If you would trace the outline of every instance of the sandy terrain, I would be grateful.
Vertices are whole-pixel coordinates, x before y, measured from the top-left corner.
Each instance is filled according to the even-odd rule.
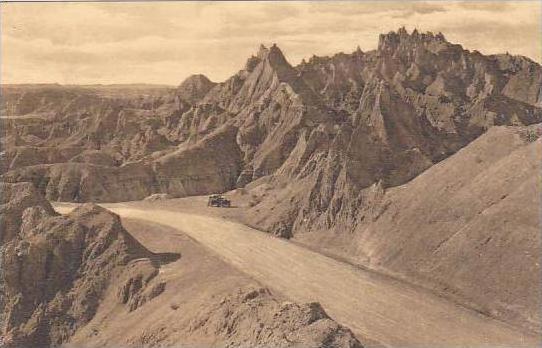
[[[126,306],[120,304],[114,291],[103,299],[95,317],[71,338],[66,347],[177,347],[181,344],[185,347],[291,347],[293,342],[299,342],[295,347],[321,347],[322,342],[331,342],[330,347],[360,347],[359,343],[353,339],[349,330],[339,326],[330,319],[314,320],[309,324],[302,320],[308,316],[318,315],[321,307],[310,304],[294,304],[276,291],[270,292],[257,282],[225,262],[185,234],[173,228],[136,219],[123,219],[123,224],[130,233],[153,252],[181,254],[180,258],[168,264],[162,265],[156,280],[166,283],[165,291],[157,297],[132,311],[127,311]],[[364,339],[365,347],[373,347],[372,343]]]
[[[538,346],[538,338],[532,334],[520,332],[516,329],[411,286],[370,272],[363,271],[281,239],[275,238],[241,224],[216,216],[205,216],[192,212],[143,209],[136,203],[103,205],[125,218],[134,218],[170,227],[185,233],[221,257],[227,262],[263,284],[295,301],[319,301],[333,319],[347,326],[360,336],[364,336],[391,346],[494,346]],[[69,204],[57,204],[56,209],[64,214],[73,207]],[[160,237],[152,243],[171,243],[170,239]]]
[[[202,301],[207,301],[211,298],[222,295],[235,289],[258,285],[241,273],[230,268],[224,263],[207,253],[187,236],[172,229],[162,226],[151,225],[137,220],[123,219],[123,225],[143,244],[154,252],[172,252],[182,254],[180,259],[164,266],[160,269],[159,279],[167,282],[166,291],[160,296],[156,298],[150,306],[143,306],[139,310],[127,313],[125,308],[118,305],[115,298],[106,298],[101,305],[96,317],[86,326],[79,331],[69,342],[74,345],[83,344],[92,346],[115,345],[124,345],[127,338],[136,338],[155,331],[155,327],[161,327],[164,322],[169,323],[169,329],[174,330],[176,326],[172,324],[180,321],[178,317],[180,313],[195,313],[202,305]],[[201,280],[201,274],[206,276]],[[112,316],[117,319],[111,321]]]

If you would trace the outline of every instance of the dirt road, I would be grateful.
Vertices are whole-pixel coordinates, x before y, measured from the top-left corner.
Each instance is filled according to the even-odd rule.
[[[185,233],[261,283],[284,294],[296,302],[318,301],[334,319],[347,326],[356,333],[390,346],[401,347],[504,347],[539,346],[535,336],[523,333],[502,323],[410,286],[353,267],[281,239],[275,238],[243,225],[215,217],[201,216],[196,214],[158,210],[142,210],[123,204],[109,204],[103,205],[123,217],[140,219],[172,227]],[[65,213],[73,208],[69,205],[56,205],[57,212]]]

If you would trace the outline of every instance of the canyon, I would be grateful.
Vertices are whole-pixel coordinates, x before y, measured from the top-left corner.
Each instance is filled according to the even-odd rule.
[[[261,46],[239,71],[224,82],[215,83],[202,74],[192,75],[176,87],[147,85],[2,85],[0,102],[2,207],[2,300],[5,335],[12,346],[54,346],[69,343],[167,345],[178,343],[293,346],[303,344],[326,347],[356,347],[373,345],[432,344],[414,336],[391,337],[391,332],[368,330],[374,319],[352,321],[331,302],[313,303],[303,296],[286,303],[292,289],[262,285],[185,236],[181,221],[164,235],[165,240],[181,238],[181,250],[166,248],[148,231],[168,228],[110,212],[125,204],[143,210],[188,213],[247,226],[345,265],[378,273],[525,334],[527,345],[541,334],[540,211],[542,136],[542,66],[528,58],[508,54],[484,55],[448,41],[442,33],[424,33],[402,29],[379,36],[377,49],[307,59],[292,66],[277,45]],[[119,338],[120,324],[110,324],[112,315],[135,324],[154,308],[183,323],[173,328],[160,319],[144,334],[133,331]],[[219,287],[218,275],[183,261],[184,253],[192,254],[194,265],[207,260],[228,275],[221,290],[185,290],[182,279],[189,277],[201,288],[205,280],[191,272],[202,272]],[[232,209],[211,209],[194,197],[222,192],[234,204]],[[170,286],[196,302],[187,305],[199,319],[170,308],[175,298]],[[64,215],[56,202],[71,202],[76,209]],[[172,265],[180,266],[171,280],[165,276]],[[222,319],[221,312],[238,319]]]

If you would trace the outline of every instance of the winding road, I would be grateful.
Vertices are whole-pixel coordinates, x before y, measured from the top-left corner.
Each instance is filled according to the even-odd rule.
[[[531,334],[523,333],[503,323],[457,305],[437,296],[397,281],[362,270],[281,239],[276,238],[241,224],[219,218],[181,212],[140,209],[124,204],[106,204],[102,205],[125,218],[134,218],[168,226],[188,235],[233,265],[264,285],[279,292],[297,302],[319,301],[333,319],[351,328],[356,334],[379,342],[386,346],[405,347],[506,347],[539,346],[538,338]],[[68,213],[75,205],[60,204],[55,206],[60,213]]]

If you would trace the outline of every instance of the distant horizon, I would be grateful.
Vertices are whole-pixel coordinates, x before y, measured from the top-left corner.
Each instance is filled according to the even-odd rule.
[[[188,75],[175,84],[169,83],[157,83],[137,81],[131,82],[124,82],[120,83],[116,82],[104,83],[97,82],[93,83],[71,83],[49,82],[34,82],[12,83],[4,83],[0,81],[0,86],[19,86],[28,85],[37,86],[41,85],[45,86],[50,85],[55,85],[68,87],[70,86],[85,87],[102,86],[106,87],[117,86],[147,86],[169,88],[176,88],[185,80],[191,76],[200,74],[205,76],[214,83],[222,83],[224,82],[243,68],[242,66],[225,79],[220,81],[214,80],[205,74],[196,72]],[[513,56],[523,57],[532,61],[537,64],[542,65],[541,63],[527,56],[505,52],[486,54],[479,52],[487,56],[496,55],[504,55],[508,53]],[[352,52],[344,52],[342,51],[327,55],[321,55],[316,57],[331,57],[334,55],[342,53],[350,54],[355,51],[354,49]],[[307,61],[315,55],[311,55],[304,58],[301,58]],[[464,47],[462,48],[470,52],[478,51],[475,49],[467,49]],[[288,61],[294,68],[301,63],[293,64]],[[364,53],[373,51],[377,48],[371,50],[363,51]],[[452,44],[458,44],[462,46],[461,44],[452,42]],[[280,48],[280,44],[276,45]],[[441,33],[445,36],[447,34]],[[283,52],[285,56],[287,55]]]
[[[151,85],[176,86],[190,75],[201,73],[214,82],[222,82],[240,70],[248,57],[256,53],[260,42],[268,46],[276,42],[293,67],[312,56],[329,56],[342,52],[351,53],[359,46],[365,52],[376,49],[379,35],[405,27],[410,33],[415,27],[421,32],[443,33],[450,42],[460,44],[464,49],[488,55],[508,53],[526,57],[541,65],[542,60],[542,27],[540,22],[542,7],[540,1],[490,1],[476,2],[448,1],[364,2],[331,3],[305,2],[244,3],[240,2],[210,3],[173,2],[155,3],[4,3],[1,9],[1,40],[0,85],[57,84],[69,86],[146,84]]]

